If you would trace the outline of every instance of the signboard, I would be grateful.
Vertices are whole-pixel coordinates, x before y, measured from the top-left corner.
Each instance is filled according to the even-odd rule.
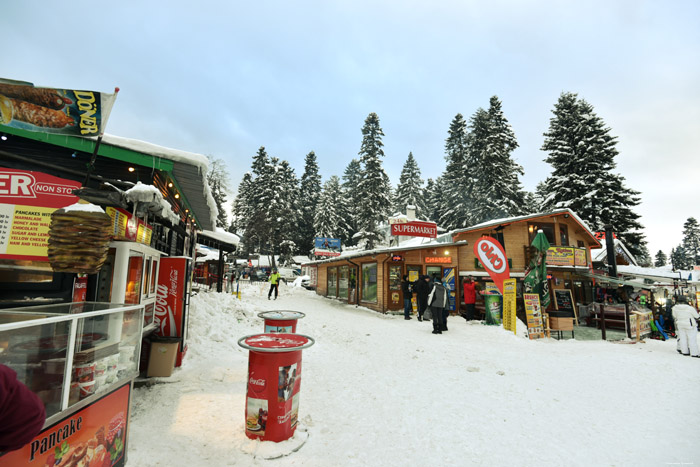
[[[454,268],[444,268],[443,273],[443,283],[445,283],[447,287],[448,293],[448,305],[450,311],[456,311],[456,302],[455,281],[455,277]]]
[[[653,319],[653,315],[651,310],[643,312],[638,312],[641,314],[634,313],[630,313],[629,317],[630,321],[630,327],[632,336],[636,338],[637,320],[639,320],[640,332],[640,339],[647,335],[651,335],[652,331],[651,326],[651,322]]]
[[[341,252],[341,243],[340,239],[335,238],[321,237],[316,237],[314,241],[314,255],[319,256],[340,256]]]
[[[130,382],[89,405],[57,422],[44,430],[29,443],[22,448],[0,456],[0,467],[33,466],[39,467],[59,465],[88,465],[120,467],[125,465],[127,442],[126,433],[129,414]]]
[[[0,167],[0,259],[47,261],[48,238],[51,215],[56,209],[77,203],[80,199],[72,194],[72,190],[80,188],[80,184],[72,180],[63,179],[39,172],[12,169]]]
[[[535,339],[544,338],[544,333],[543,320],[540,305],[539,294],[533,294],[523,293],[524,304],[527,318],[528,335],[530,340]]]
[[[503,247],[498,241],[490,237],[480,237],[474,244],[473,250],[474,254],[484,266],[497,287],[503,294],[503,281],[510,277],[509,267],[507,257]]]
[[[453,259],[449,256],[430,256],[424,258],[424,262],[426,263],[435,264],[451,264]]]
[[[587,256],[587,250],[580,248],[574,248],[574,266],[579,267],[588,267]]]
[[[574,249],[569,247],[565,247],[552,246],[547,250],[546,261],[547,266],[574,266]]]
[[[391,261],[398,262],[400,262],[404,260],[403,256],[401,255],[393,255],[391,259]]]
[[[555,305],[557,310],[566,311],[571,311],[576,319],[576,323],[578,324],[578,318],[577,311],[575,307],[571,290],[567,289],[554,289],[555,299]]]
[[[0,125],[32,131],[80,136],[97,136],[101,133],[117,95],[90,91],[33,87],[31,83],[0,79]]]
[[[123,240],[132,241],[148,245],[150,245],[152,233],[152,227],[124,209],[111,207],[106,207],[105,212],[112,218],[113,228],[113,235],[115,240]]]
[[[437,238],[437,224],[432,222],[416,221],[411,221],[409,222],[391,224],[391,235],[396,236],[411,236],[416,237]]]
[[[503,304],[503,325],[504,329],[511,331],[515,334],[516,330],[517,317],[516,316],[516,279],[506,279],[503,284],[504,289]]]

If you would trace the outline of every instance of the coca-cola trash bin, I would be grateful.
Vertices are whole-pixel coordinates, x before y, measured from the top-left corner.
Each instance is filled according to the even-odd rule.
[[[292,333],[296,333],[297,320],[302,318],[306,315],[301,312],[285,310],[279,310],[275,311],[260,312],[257,316],[264,319],[264,332],[267,333],[273,332]]]
[[[302,372],[302,350],[315,344],[314,338],[300,334],[288,333],[265,333],[241,337],[237,345],[249,350],[249,361],[245,416],[245,435],[250,438],[278,442],[286,440],[292,437],[297,426]]]

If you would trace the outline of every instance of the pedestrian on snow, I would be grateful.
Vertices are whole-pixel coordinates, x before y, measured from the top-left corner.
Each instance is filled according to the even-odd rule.
[[[275,299],[276,300],[278,296],[278,288],[279,284],[280,276],[277,269],[273,267],[272,273],[269,278],[270,284],[270,288],[268,294],[268,300],[269,300],[274,289]]]
[[[433,323],[433,334],[442,334],[442,330],[446,330],[443,320],[443,312],[447,302],[447,293],[446,289],[440,281],[437,275],[434,280],[427,300],[431,310]]]
[[[677,297],[677,303],[672,309],[672,313],[675,323],[679,347],[677,350],[684,355],[688,355],[700,358],[700,353],[698,349],[697,336],[697,321],[700,317],[697,311],[693,307],[688,304],[687,296],[681,295]]]
[[[40,398],[18,379],[15,371],[4,365],[0,364],[0,452],[7,452],[20,449],[40,433],[45,422],[46,415],[44,405]]]
[[[476,294],[478,285],[470,275],[465,280],[463,284],[463,295],[466,308],[466,314],[462,315],[467,321],[474,320],[475,310]]]
[[[428,305],[428,296],[430,292],[430,278],[426,275],[421,275],[414,285],[414,289],[418,303],[418,321],[423,321],[424,313]]]
[[[409,320],[413,318],[411,318],[410,313],[412,310],[412,301],[411,303],[412,295],[412,289],[411,284],[408,280],[408,276],[403,274],[402,279],[402,290],[404,302],[404,314],[405,320]]]

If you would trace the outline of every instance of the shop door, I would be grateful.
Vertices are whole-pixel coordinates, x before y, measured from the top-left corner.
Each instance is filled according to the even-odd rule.
[[[401,277],[402,265],[390,265],[388,268],[388,299],[387,308],[390,310],[395,310],[402,309],[403,305],[401,289]]]
[[[440,279],[441,281],[442,277],[442,267],[440,266],[427,266],[426,269],[426,273],[430,278],[432,283],[433,277],[435,275],[437,275]]]
[[[357,268],[349,268],[348,291],[348,304],[357,303]]]

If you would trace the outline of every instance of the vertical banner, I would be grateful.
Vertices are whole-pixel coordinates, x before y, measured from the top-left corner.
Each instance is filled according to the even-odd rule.
[[[454,268],[444,268],[443,273],[443,280],[447,286],[448,292],[448,301],[449,311],[456,311],[456,302],[455,281],[455,277]]]
[[[510,277],[509,265],[505,251],[501,244],[493,238],[484,236],[480,238],[474,243],[473,252],[487,271],[500,292],[503,293],[503,281]]]
[[[539,294],[535,293],[523,293],[524,304],[527,318],[528,335],[530,340],[535,339],[544,338],[543,318],[542,317],[540,305]]]
[[[156,327],[155,334],[164,337],[182,337],[182,327],[184,307],[184,295],[186,276],[186,270],[187,262],[186,258],[174,258],[162,257],[158,275],[156,304],[155,311],[155,319]]]
[[[503,325],[504,329],[511,331],[515,334],[516,330],[517,317],[516,316],[516,279],[508,279],[504,281],[503,310]]]

